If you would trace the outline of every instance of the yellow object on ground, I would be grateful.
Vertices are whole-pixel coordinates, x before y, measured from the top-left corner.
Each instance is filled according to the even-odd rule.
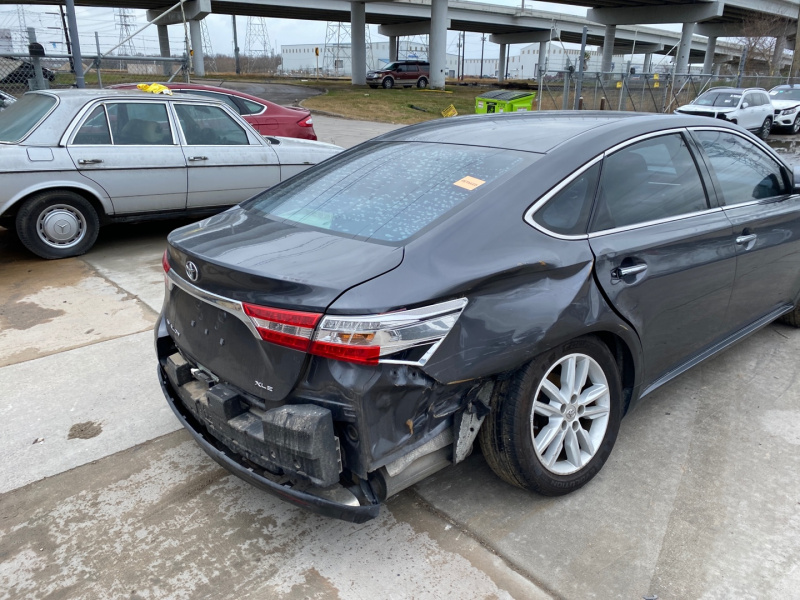
[[[172,95],[172,90],[165,86],[161,84],[155,83],[150,84],[138,84],[137,87],[140,90],[151,93],[158,94]]]
[[[456,109],[453,104],[451,104],[445,109],[441,111],[442,116],[445,117],[451,117],[459,115]]]

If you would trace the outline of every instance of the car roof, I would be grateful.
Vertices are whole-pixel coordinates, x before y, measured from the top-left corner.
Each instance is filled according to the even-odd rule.
[[[498,114],[473,115],[430,121],[400,129],[377,137],[373,141],[440,143],[498,148],[539,153],[547,153],[568,141],[581,137],[586,145],[597,147],[599,152],[615,143],[649,132],[681,127],[709,125],[710,118],[685,115],[603,111],[545,111]],[[728,126],[719,120],[712,120],[715,126]]]
[[[767,91],[763,88],[758,87],[746,88],[722,87],[714,87],[707,90],[703,93],[712,92],[716,92],[720,91],[730,93],[742,93],[750,91]]]

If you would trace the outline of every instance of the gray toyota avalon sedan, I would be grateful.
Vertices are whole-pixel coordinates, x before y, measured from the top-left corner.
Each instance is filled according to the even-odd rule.
[[[702,117],[578,112],[479,116],[442,120],[405,128],[357,146],[217,216],[172,232],[163,261],[168,291],[155,333],[160,383],[175,414],[210,456],[241,478],[292,503],[326,515],[359,522],[376,516],[381,501],[436,471],[466,458],[478,438],[489,466],[506,482],[546,495],[564,494],[583,486],[597,474],[612,451],[622,417],[645,396],[682,372],[780,317],[797,325],[800,284],[800,199],[797,176],[770,148],[738,126]]]

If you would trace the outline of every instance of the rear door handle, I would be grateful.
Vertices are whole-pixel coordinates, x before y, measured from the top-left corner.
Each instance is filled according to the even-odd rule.
[[[638,264],[633,266],[623,267],[618,267],[611,275],[617,274],[615,275],[620,278],[631,275],[637,274],[643,272],[647,269],[647,264]]]
[[[190,161],[203,161],[208,159],[208,157],[206,156],[192,156],[188,157],[189,162]]]
[[[744,235],[736,237],[736,243],[740,245],[744,245],[748,243],[757,239],[757,234],[747,234],[749,235]]]
[[[103,159],[80,159],[79,158],[78,163],[82,165],[94,164],[98,164],[103,163]]]

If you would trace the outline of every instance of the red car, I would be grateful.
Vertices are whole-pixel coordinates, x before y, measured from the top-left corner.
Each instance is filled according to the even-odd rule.
[[[235,110],[262,135],[268,135],[290,137],[313,140],[318,140],[313,127],[312,117],[309,111],[302,108],[282,106],[260,98],[235,90],[207,85],[186,83],[164,83],[167,87],[178,93],[190,93],[195,95],[206,96],[225,102]],[[110,87],[124,89],[134,89],[137,84],[121,84]]]

